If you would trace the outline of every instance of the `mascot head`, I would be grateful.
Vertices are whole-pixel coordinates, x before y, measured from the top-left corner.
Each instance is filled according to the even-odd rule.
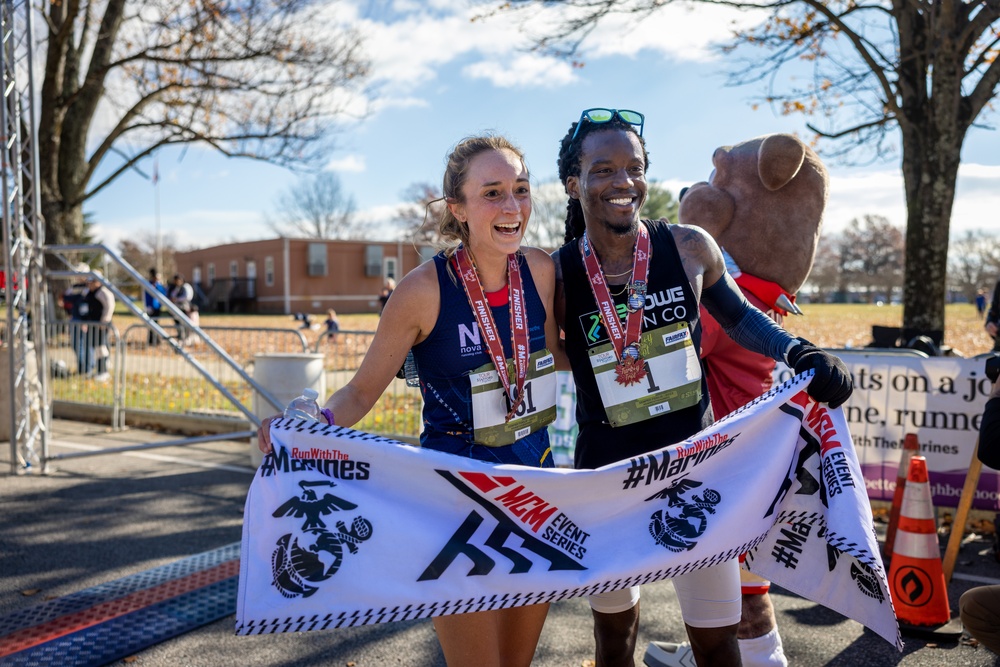
[[[788,134],[772,134],[716,149],[712,159],[714,169],[707,182],[696,183],[682,193],[679,212],[679,223],[699,226],[709,232],[736,263],[741,271],[774,283],[790,294],[795,294],[806,279],[811,269],[820,233],[828,189],[828,172],[812,149],[795,136]]]

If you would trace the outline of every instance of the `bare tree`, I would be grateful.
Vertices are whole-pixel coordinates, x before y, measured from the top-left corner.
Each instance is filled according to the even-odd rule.
[[[996,235],[980,230],[967,232],[957,240],[952,242],[949,254],[949,288],[964,294],[972,303],[979,289],[990,289],[1000,275],[1000,240]]]
[[[738,31],[727,51],[745,54],[752,46],[765,50],[765,56],[745,60],[731,70],[733,83],[758,83],[767,87],[761,100],[788,114],[801,113],[815,120],[808,126],[821,138],[835,141],[839,155],[880,158],[899,149],[907,204],[906,242],[907,254],[903,303],[904,336],[943,334],[949,231],[961,150],[967,133],[997,94],[1000,81],[1000,3],[994,0],[921,2],[794,0],[689,0],[689,4],[712,4],[767,13],[767,18],[751,29]],[[574,58],[586,36],[610,16],[627,15],[638,21],[676,0],[510,0],[488,14],[517,8],[566,7],[564,19],[535,41],[539,49]],[[796,76],[778,77],[788,66],[797,67]],[[526,31],[553,23],[536,20]],[[811,76],[797,76],[802,66],[811,68]]]
[[[355,203],[353,197],[344,193],[339,178],[331,172],[323,172],[311,177],[305,177],[279,196],[275,205],[275,211],[267,220],[267,226],[280,235],[314,239],[342,239],[350,236],[354,228]]]
[[[889,299],[896,288],[901,287],[905,253],[902,229],[892,225],[886,217],[874,215],[866,215],[861,218],[854,218],[841,235],[841,256],[843,260],[843,271],[848,283],[865,290],[869,300],[874,300],[879,293]]]
[[[847,289],[845,279],[844,262],[841,250],[842,246],[842,241],[839,234],[824,234],[818,242],[812,269],[809,274],[806,284],[815,292],[815,300],[822,302],[829,301],[836,292],[844,293]]]
[[[417,183],[410,186],[403,196],[407,203],[400,207],[397,213],[396,222],[401,227],[401,232],[405,238],[415,244],[424,244],[435,245],[441,240],[438,231],[438,223],[444,210],[445,204],[440,188],[426,183]]]
[[[563,244],[565,235],[565,223],[567,211],[568,196],[562,183],[556,178],[539,184],[532,189],[532,214],[524,240],[526,244],[551,249],[557,248]]]
[[[118,252],[121,257],[144,276],[148,276],[149,269],[156,266],[157,244],[154,232],[138,233],[134,239],[122,239],[119,243]],[[162,234],[160,241],[162,268],[163,275],[168,277],[175,272],[174,254],[180,250],[176,238],[172,233]]]
[[[44,3],[46,59],[40,97],[39,145],[40,195],[50,243],[79,242],[82,232],[84,202],[130,169],[136,169],[158,146],[201,143],[229,156],[248,157],[287,165],[317,158],[331,121],[356,100],[369,69],[356,32],[341,28],[323,11],[330,6],[308,0],[266,0],[262,2],[227,3],[214,0],[107,0],[103,4],[67,0]]]

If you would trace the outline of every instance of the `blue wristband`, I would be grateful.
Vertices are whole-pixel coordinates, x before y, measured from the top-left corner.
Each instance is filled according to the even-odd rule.
[[[335,425],[334,414],[332,411],[326,408],[321,408],[320,412],[327,421],[328,425]]]

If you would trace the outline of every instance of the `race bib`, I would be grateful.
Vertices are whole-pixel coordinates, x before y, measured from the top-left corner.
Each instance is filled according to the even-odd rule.
[[[528,372],[524,387],[524,399],[509,422],[504,421],[510,406],[497,372],[491,362],[473,371],[470,375],[474,440],[478,444],[493,447],[509,445],[533,432],[545,427],[555,419],[556,380],[554,358],[548,350],[541,350],[530,355]]]
[[[646,374],[642,381],[627,386],[617,383],[615,369],[618,361],[610,342],[590,350],[590,358],[602,400],[610,424],[615,427],[638,422],[698,404],[701,399],[701,367],[687,323],[681,322],[642,333],[639,344]]]

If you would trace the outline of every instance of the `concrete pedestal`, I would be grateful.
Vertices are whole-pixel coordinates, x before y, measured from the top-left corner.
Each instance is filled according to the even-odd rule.
[[[269,392],[284,405],[300,395],[304,388],[313,388],[318,392],[321,405],[326,399],[326,378],[324,366],[325,355],[320,353],[271,353],[255,355],[253,378],[258,384]],[[282,412],[273,406],[258,393],[254,391],[252,408],[255,415],[262,419]],[[263,457],[258,448],[256,438],[252,438],[250,444],[251,465],[258,468]]]

